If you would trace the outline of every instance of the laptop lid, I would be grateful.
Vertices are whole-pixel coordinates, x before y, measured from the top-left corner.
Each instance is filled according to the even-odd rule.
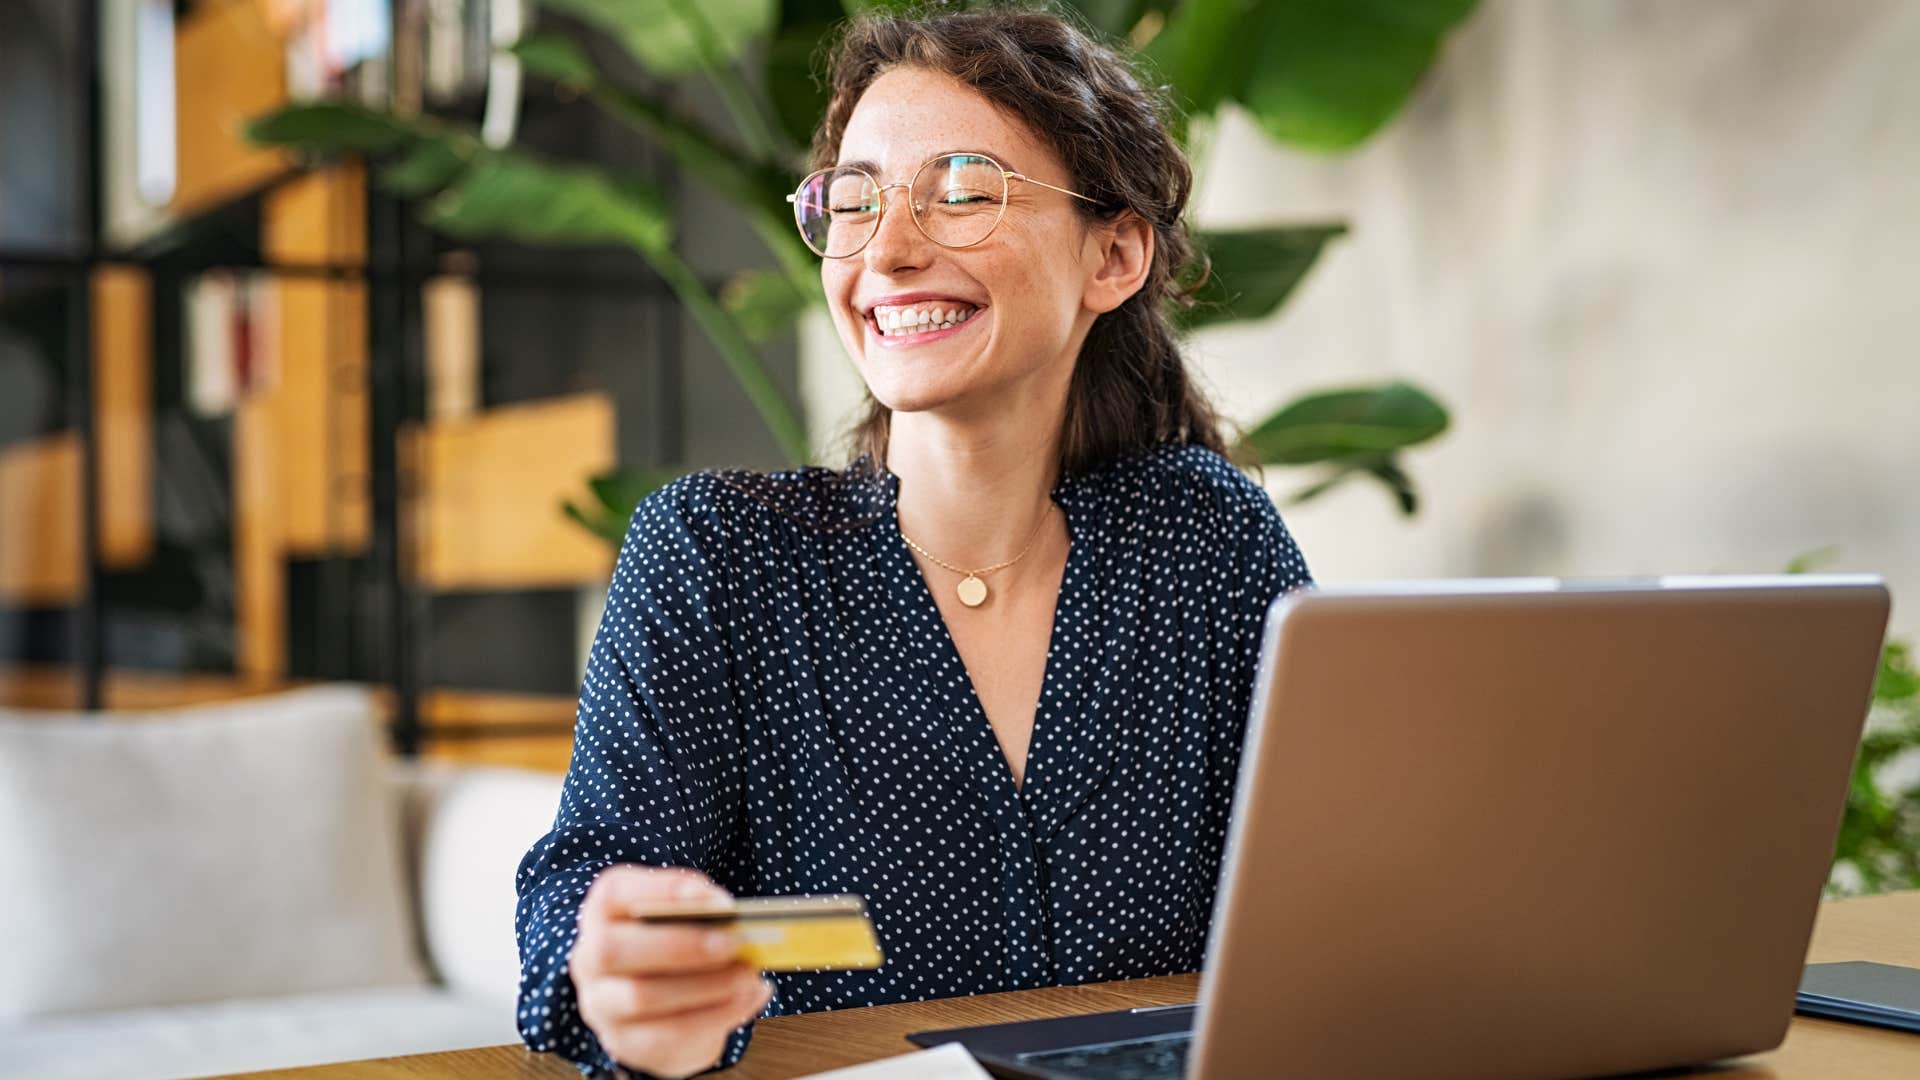
[[[1286,595],[1270,611],[1196,1026],[1191,1075],[1212,1080],[1259,1076],[1543,1077],[1610,1073],[1710,1060],[1771,1048],[1783,1038],[1834,843],[1888,616],[1889,593],[1873,576],[1799,576],[1601,581],[1513,579],[1335,587]]]

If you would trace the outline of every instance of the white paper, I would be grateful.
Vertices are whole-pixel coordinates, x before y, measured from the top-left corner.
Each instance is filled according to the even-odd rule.
[[[803,1080],[906,1080],[991,1080],[990,1076],[959,1043],[946,1043],[934,1048],[840,1069],[811,1075]]]

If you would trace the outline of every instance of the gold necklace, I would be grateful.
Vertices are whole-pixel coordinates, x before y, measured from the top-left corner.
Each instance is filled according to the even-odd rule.
[[[988,588],[981,576],[1013,565],[1032,549],[1048,516],[1044,512],[1024,548],[1013,558],[992,566],[970,571],[943,561],[919,545],[901,530],[902,538],[912,549],[936,564],[950,571],[963,575],[963,579],[956,585],[956,591],[961,602],[970,608],[980,606],[988,597]]]

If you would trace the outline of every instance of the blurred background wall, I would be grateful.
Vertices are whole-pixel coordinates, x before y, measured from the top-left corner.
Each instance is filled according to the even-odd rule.
[[[1775,571],[1808,550],[1839,546],[1828,568],[1882,571],[1894,587],[1896,628],[1920,629],[1920,8],[1901,0],[1571,0],[1493,0],[1455,35],[1406,111],[1382,135],[1346,157],[1316,157],[1275,144],[1232,108],[1214,134],[1196,196],[1196,218],[1212,228],[1344,218],[1352,223],[1277,317],[1202,331],[1195,346],[1199,365],[1235,418],[1248,424],[1305,388],[1406,376],[1432,389],[1453,411],[1453,429],[1406,459],[1425,496],[1418,517],[1402,517],[1378,487],[1352,484],[1284,513],[1321,580],[1474,575]],[[804,356],[816,417],[839,417],[858,387],[837,370],[838,346],[816,326]],[[1268,487],[1281,497],[1305,484],[1297,473],[1269,467]]]

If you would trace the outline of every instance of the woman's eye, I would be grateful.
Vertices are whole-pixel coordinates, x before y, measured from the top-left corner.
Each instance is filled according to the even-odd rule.
[[[962,205],[983,203],[992,201],[992,196],[985,192],[964,190],[953,190],[946,193],[942,200],[943,205]]]
[[[869,205],[850,205],[829,207],[831,214],[838,216],[850,216],[858,214],[871,213],[874,208]]]

